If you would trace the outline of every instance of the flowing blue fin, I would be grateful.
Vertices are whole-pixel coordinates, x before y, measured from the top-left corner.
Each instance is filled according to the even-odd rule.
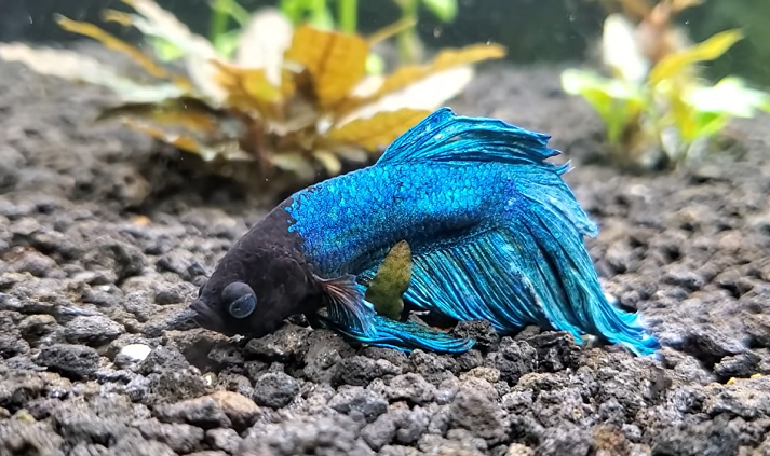
[[[537,133],[498,120],[479,117],[460,116],[448,108],[440,108],[432,113],[397,139],[386,149],[378,160],[377,165],[388,164],[401,164],[430,161],[455,162],[494,162],[524,165],[533,165],[551,170],[561,174],[567,170],[568,165],[557,165],[544,161],[561,153],[546,146],[551,135]]]
[[[652,354],[659,346],[657,340],[646,331],[638,315],[626,313],[608,302],[599,283],[590,257],[585,250],[578,232],[573,226],[565,226],[562,216],[541,206],[531,206],[517,211],[517,217],[511,219],[503,226],[457,244],[414,257],[410,288],[404,298],[422,308],[433,309],[459,320],[486,319],[501,333],[511,333],[528,324],[570,332],[580,344],[582,334],[594,334],[611,342],[622,344],[638,355]]]
[[[583,243],[583,235],[597,235],[597,227],[587,216],[561,177],[569,165],[557,165],[544,161],[559,153],[547,147],[548,135],[534,133],[498,120],[458,116],[448,109],[439,109],[399,138],[384,152],[377,165],[441,162],[465,165],[476,163],[496,163],[506,167],[506,188],[498,206],[489,206],[489,217],[475,230],[439,247],[413,252],[412,278],[404,299],[420,307],[438,311],[460,320],[486,319],[501,332],[513,332],[528,324],[570,332],[580,344],[582,334],[592,334],[625,346],[638,355],[652,354],[659,346],[657,339],[646,330],[640,316],[622,311],[607,300],[598,280],[592,261]],[[415,323],[401,323],[375,317],[356,326],[335,318],[336,329],[360,341],[400,348],[447,346],[457,351],[466,346],[450,336]],[[373,323],[367,333],[364,323]]]
[[[438,353],[457,354],[466,352],[475,345],[475,341],[470,338],[459,338],[442,331],[436,330],[412,320],[404,322],[395,321],[385,317],[376,316],[374,320],[374,332],[368,334],[331,318],[317,315],[312,317],[317,325],[336,331],[355,341],[375,346],[390,348],[406,351],[410,351],[417,348]]]
[[[537,203],[549,205],[556,210],[584,235],[595,236],[598,232],[596,224],[589,219],[561,177],[569,168],[569,163],[558,165],[545,161],[561,153],[547,146],[551,135],[538,133],[495,119],[457,115],[450,108],[442,108],[435,111],[394,141],[381,156],[376,165],[424,162],[447,162],[466,163],[479,162],[512,165],[517,170],[511,176],[528,184],[523,193],[532,197]]]
[[[547,147],[550,136],[536,133],[493,119],[459,116],[447,108],[437,110],[394,142],[381,157],[377,164],[392,164],[434,161],[461,163],[481,162],[511,165],[509,198],[502,208],[489,208],[499,213],[499,222],[488,225],[488,230],[450,246],[416,255],[413,259],[412,281],[404,298],[422,308],[435,309],[460,320],[486,319],[503,332],[515,330],[529,323],[571,332],[580,343],[582,334],[593,334],[623,345],[640,355],[653,353],[659,346],[657,339],[646,331],[639,315],[626,313],[608,302],[600,285],[591,259],[583,244],[582,235],[596,236],[598,230],[561,177],[569,165],[558,166],[544,161],[559,153]]]

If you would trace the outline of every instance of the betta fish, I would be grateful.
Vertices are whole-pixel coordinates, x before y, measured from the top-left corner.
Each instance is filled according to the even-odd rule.
[[[474,339],[458,337],[410,319],[395,319],[377,314],[374,305],[366,300],[366,288],[393,247],[404,240],[411,252],[411,275],[402,299],[410,309],[433,312],[455,320],[487,320],[501,334],[513,334],[529,324],[571,333],[579,344],[586,333],[626,347],[638,355],[652,354],[660,345],[638,314],[624,312],[606,297],[582,238],[599,232],[562,178],[570,163],[558,165],[545,160],[561,153],[546,146],[551,137],[493,119],[457,115],[446,107],[432,113],[393,142],[373,165],[321,182],[291,195],[250,228],[223,257],[190,306],[200,327],[228,335],[260,337],[279,329],[287,317],[305,315],[312,326],[331,329],[361,343],[405,350],[419,349],[456,354],[472,348]]]

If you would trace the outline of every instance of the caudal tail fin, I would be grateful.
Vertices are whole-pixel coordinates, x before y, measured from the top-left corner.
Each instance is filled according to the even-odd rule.
[[[523,175],[517,180],[516,191],[523,202],[508,214],[506,235],[518,248],[518,252],[511,252],[516,266],[527,278],[547,319],[555,329],[571,331],[579,340],[579,332],[600,336],[613,343],[624,345],[638,355],[653,354],[660,346],[655,336],[648,332],[640,315],[626,312],[608,300],[599,282],[593,262],[584,245],[583,235],[596,236],[596,227],[588,218],[563,180],[557,175],[548,176],[537,173],[528,177]]]

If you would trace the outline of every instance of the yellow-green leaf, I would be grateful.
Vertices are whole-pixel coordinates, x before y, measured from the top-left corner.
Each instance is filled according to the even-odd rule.
[[[423,0],[423,2],[428,9],[438,18],[443,22],[448,23],[452,22],[456,18],[458,10],[458,4],[457,0]]]
[[[149,37],[148,41],[158,58],[164,61],[169,62],[177,60],[185,55],[183,51],[172,43],[166,40],[154,37]]]
[[[719,133],[727,124],[729,122],[730,116],[723,113],[703,112],[695,114],[696,130],[694,134],[695,139],[703,137],[710,137]]]
[[[476,44],[457,49],[446,49],[439,53],[432,62],[424,65],[413,65],[402,67],[385,77],[382,83],[373,93],[363,96],[352,96],[340,105],[337,110],[338,117],[342,117],[365,105],[373,103],[387,96],[401,91],[409,87],[447,70],[470,66],[481,61],[505,57],[506,48],[494,43],[489,44]]]
[[[710,38],[685,50],[668,55],[662,59],[650,72],[648,79],[651,84],[654,85],[671,78],[675,77],[692,65],[700,61],[712,60],[717,58],[724,54],[730,47],[743,38],[742,32],[738,29],[733,29],[718,33]]]
[[[693,110],[680,96],[673,96],[668,100],[671,104],[671,113],[678,131],[681,138],[688,142],[693,141],[696,137],[697,126],[695,122]]]

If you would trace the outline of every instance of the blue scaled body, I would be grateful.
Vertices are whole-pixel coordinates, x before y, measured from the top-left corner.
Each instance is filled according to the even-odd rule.
[[[391,247],[400,240],[407,240],[413,254],[412,278],[403,299],[418,308],[435,311],[460,320],[487,319],[500,333],[511,333],[528,324],[571,332],[580,343],[582,334],[592,334],[622,345],[639,355],[650,354],[659,346],[654,336],[648,333],[638,315],[624,312],[606,299],[582,237],[598,233],[595,225],[587,216],[562,178],[568,167],[545,162],[559,152],[547,147],[548,137],[497,120],[458,116],[448,109],[439,109],[395,141],[375,165],[318,184],[292,195],[284,208],[292,221],[287,229],[300,237],[302,253],[319,276],[330,278],[350,274],[360,279],[371,278]],[[413,322],[398,322],[376,315],[372,306],[365,303],[355,311],[334,305],[325,318],[325,324],[358,340],[375,345],[455,352],[467,350],[473,343]]]

